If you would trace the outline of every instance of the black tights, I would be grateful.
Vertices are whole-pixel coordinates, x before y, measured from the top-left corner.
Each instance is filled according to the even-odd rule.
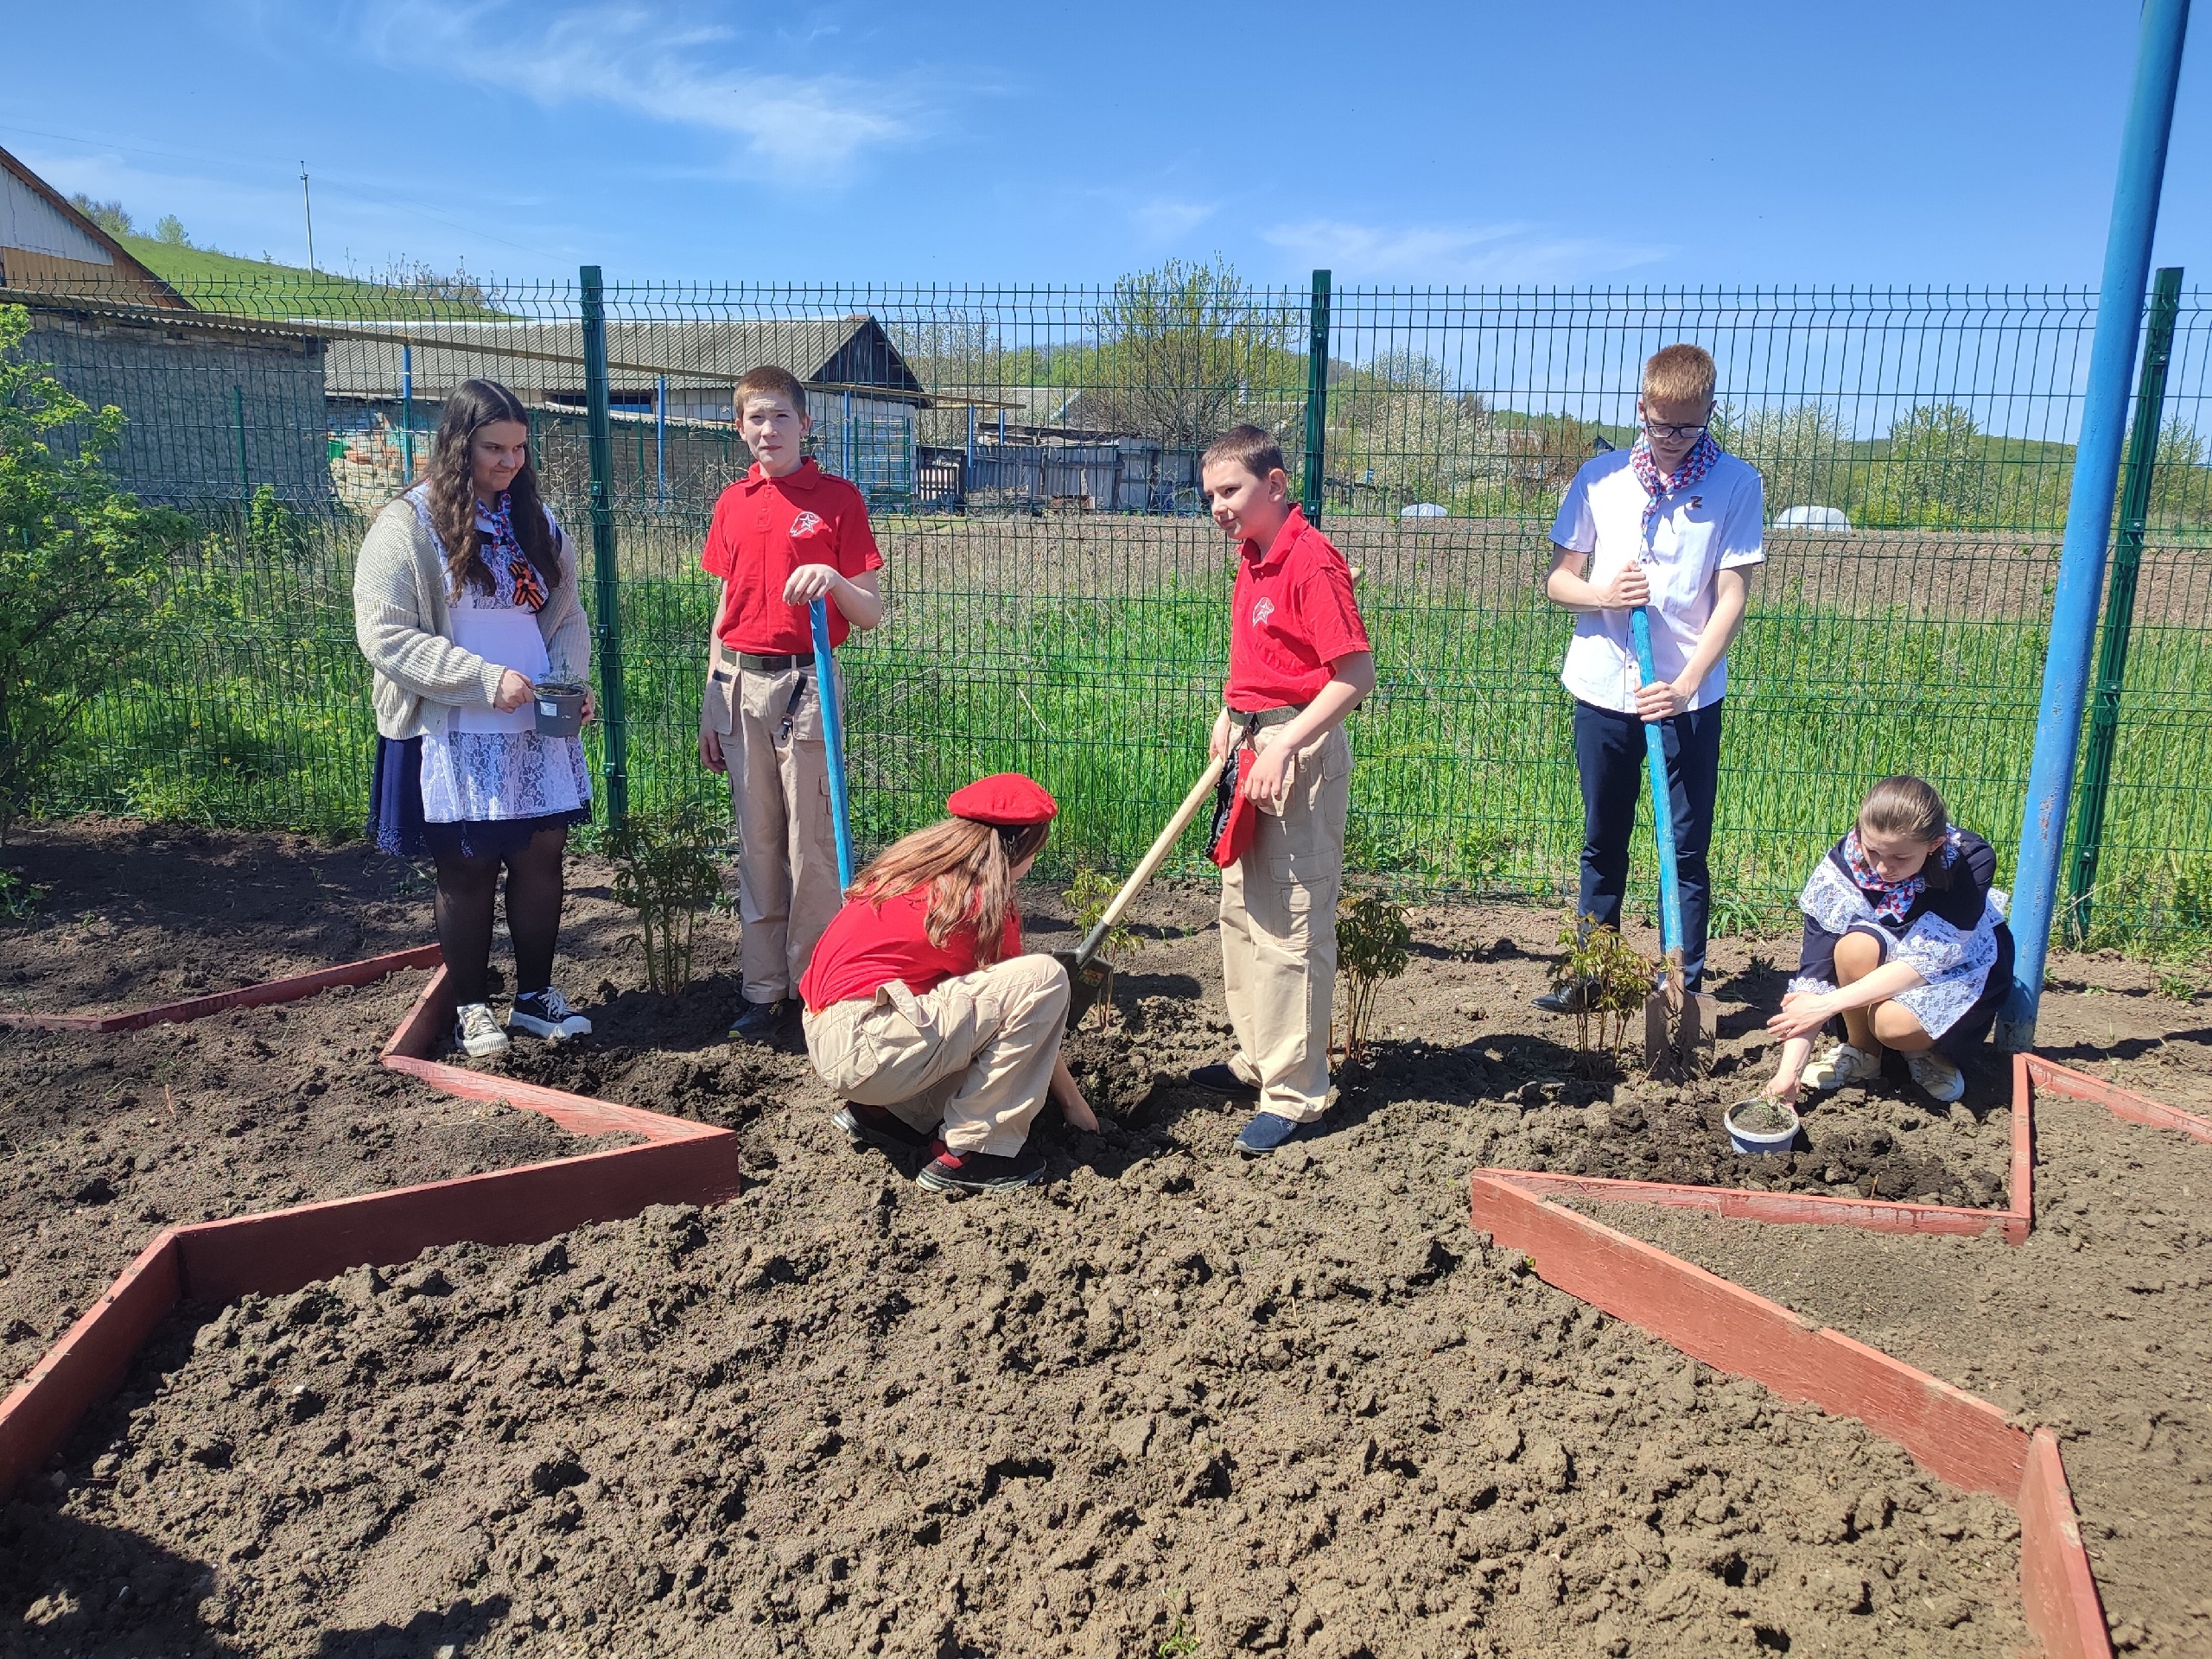
[[[500,865],[506,866],[506,917],[515,954],[518,995],[549,988],[564,897],[565,825],[540,830],[517,853],[471,857],[457,853],[436,855],[435,925],[454,996],[458,1005],[486,1001],[495,894]]]

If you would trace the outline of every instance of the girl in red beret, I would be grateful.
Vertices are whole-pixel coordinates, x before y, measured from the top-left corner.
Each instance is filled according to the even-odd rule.
[[[1058,805],[1042,787],[1020,773],[1001,773],[970,785],[949,798],[950,818],[900,839],[859,873],[800,982],[806,1046],[817,1072],[843,1102],[834,1120],[852,1139],[894,1151],[930,1151],[917,1183],[938,1192],[978,1192],[1023,1188],[1044,1179],[1044,1157],[1027,1144],[1029,1128],[1049,1094],[1076,1128],[1096,1133],[1098,1122],[1059,1055],[1071,994],[1065,969],[1050,956],[1024,955],[1014,890],[1045,843]]]

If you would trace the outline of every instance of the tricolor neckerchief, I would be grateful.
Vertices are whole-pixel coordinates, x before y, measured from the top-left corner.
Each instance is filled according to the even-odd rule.
[[[1843,848],[1845,863],[1854,883],[1866,894],[1877,918],[1900,924],[1926,887],[1926,865],[1914,875],[1898,882],[1885,882],[1866,857],[1855,826],[1846,836]],[[1956,827],[1948,827],[1942,842],[1930,851],[1929,861],[1948,863],[1955,855],[1960,842]]]
[[[1722,453],[1709,431],[1702,434],[1672,479],[1659,472],[1651,455],[1648,438],[1640,432],[1630,453],[1632,471],[1649,498],[1643,512],[1641,527],[1642,544],[1648,550],[1653,529],[1663,497],[1690,488],[1704,480]]]

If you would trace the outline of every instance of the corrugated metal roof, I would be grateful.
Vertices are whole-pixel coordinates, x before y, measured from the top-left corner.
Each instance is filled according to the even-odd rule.
[[[649,391],[659,374],[678,385],[703,383],[728,385],[752,368],[776,363],[812,385],[862,385],[919,402],[928,399],[925,389],[873,317],[857,315],[823,319],[764,319],[743,321],[609,320],[606,327],[610,387],[618,393]],[[581,321],[519,320],[512,322],[409,321],[388,325],[412,346],[412,384],[416,396],[440,398],[469,378],[481,377],[522,387],[582,392],[582,332]],[[387,397],[397,392],[402,368],[402,344],[373,338],[385,326],[356,322],[327,346],[326,383],[330,394]]]

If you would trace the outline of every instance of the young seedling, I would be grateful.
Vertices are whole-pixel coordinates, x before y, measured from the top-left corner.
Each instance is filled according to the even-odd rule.
[[[1085,867],[1077,869],[1071,884],[1063,895],[1073,913],[1077,938],[1085,938],[1101,918],[1122,885],[1116,878]],[[1141,944],[1141,938],[1124,918],[1109,929],[1096,957],[1092,959],[1090,970],[1103,974],[1103,988],[1096,1002],[1099,1031],[1110,1029],[1113,1004],[1113,980],[1117,956],[1134,950]]]
[[[1588,993],[1577,1006],[1576,1046],[1594,1063],[1615,1061],[1632,1015],[1640,1015],[1656,981],[1656,966],[1629,946],[1614,927],[1596,925],[1592,918],[1584,917],[1568,924],[1558,938],[1567,953],[1555,975],[1555,984],[1588,986]]]
[[[699,913],[727,905],[719,855],[725,831],[697,804],[688,804],[635,813],[607,839],[607,852],[615,867],[613,896],[638,914],[649,985],[655,993],[673,994],[683,989],[690,980],[695,925]]]
[[[1409,961],[1410,931],[1403,906],[1371,891],[1348,901],[1339,911],[1336,922],[1339,972],[1347,978],[1345,1058],[1348,1064],[1366,1063],[1376,1004],[1382,984],[1402,975]]]

